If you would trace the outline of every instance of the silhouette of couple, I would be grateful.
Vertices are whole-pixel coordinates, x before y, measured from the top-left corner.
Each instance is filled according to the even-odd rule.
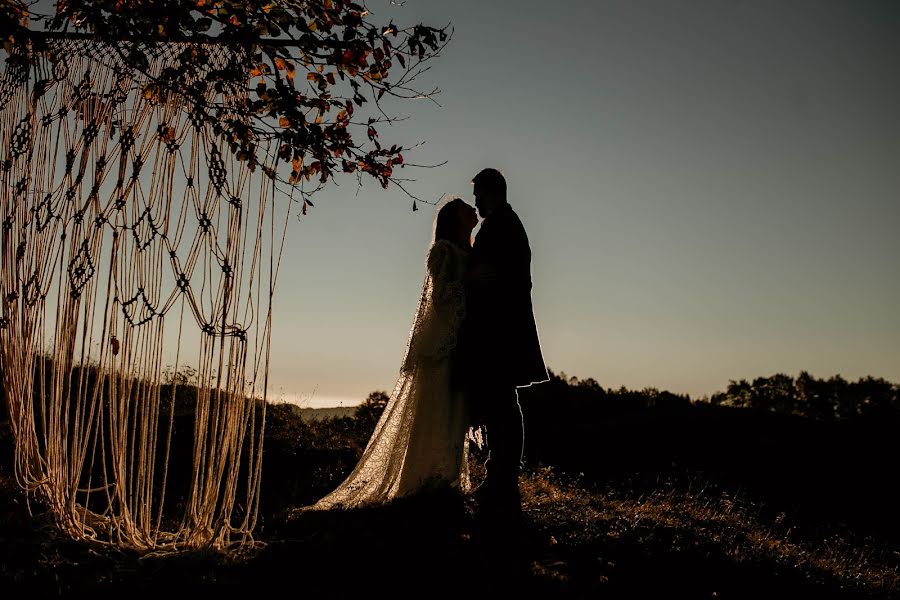
[[[467,465],[469,442],[486,443],[489,451],[484,482],[475,492],[480,513],[499,519],[518,519],[522,511],[518,485],[524,442],[523,421],[516,388],[547,380],[531,302],[530,247],[524,227],[507,200],[505,177],[495,169],[484,169],[472,180],[476,211],[484,220],[473,245],[470,237],[478,221],[475,208],[456,197],[441,207],[435,220],[433,241],[426,262],[427,270],[419,306],[414,318],[398,382],[358,464],[346,480],[312,507],[316,509],[349,508],[383,502],[435,488],[457,489],[464,493],[472,492]],[[486,429],[486,441],[479,433]]]

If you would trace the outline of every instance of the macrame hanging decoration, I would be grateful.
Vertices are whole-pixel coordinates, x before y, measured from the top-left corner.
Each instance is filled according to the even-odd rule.
[[[241,121],[247,86],[215,75],[234,64],[236,50],[220,44],[161,43],[145,47],[135,42],[108,43],[94,39],[57,38],[9,53],[0,82],[0,214],[2,265],[0,284],[0,358],[15,447],[16,475],[20,484],[47,503],[62,529],[73,536],[144,549],[223,546],[251,541],[259,500],[271,303],[289,203],[276,203],[270,167],[257,168],[238,153],[216,123]],[[166,78],[179,81],[177,86],[156,85]]]

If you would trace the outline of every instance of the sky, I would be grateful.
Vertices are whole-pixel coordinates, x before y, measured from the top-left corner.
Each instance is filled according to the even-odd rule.
[[[454,193],[472,203],[470,179],[483,167],[499,168],[508,178],[510,203],[522,218],[531,241],[534,308],[545,359],[551,370],[598,381],[603,387],[656,388],[698,397],[724,389],[730,380],[806,370],[818,377],[871,375],[900,382],[900,4],[889,1],[787,1],[693,2],[642,1],[500,2],[408,0],[401,6],[378,0],[367,3],[377,22],[453,24],[453,42],[419,81],[421,89],[439,86],[439,106],[427,101],[392,103],[393,113],[410,117],[381,135],[391,143],[425,145],[404,155],[408,162],[446,165],[431,169],[403,169],[411,192],[429,201]],[[290,222],[275,304],[269,398],[314,406],[353,405],[373,391],[393,389],[421,288],[435,208],[423,204],[413,213],[410,199],[395,187],[382,191],[375,181],[361,189],[350,178],[320,193],[307,216]]]

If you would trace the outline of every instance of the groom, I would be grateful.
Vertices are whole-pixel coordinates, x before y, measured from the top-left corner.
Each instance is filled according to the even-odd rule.
[[[499,518],[517,520],[522,511],[518,480],[523,452],[523,421],[516,388],[548,380],[540,346],[531,301],[530,247],[524,227],[508,202],[506,180],[498,170],[488,168],[478,173],[472,181],[476,208],[484,220],[472,248],[465,280],[466,294],[466,314],[459,331],[458,362],[462,371],[459,375],[469,399],[475,421],[485,425],[490,453],[486,466],[487,473],[485,481],[476,493],[481,511]]]

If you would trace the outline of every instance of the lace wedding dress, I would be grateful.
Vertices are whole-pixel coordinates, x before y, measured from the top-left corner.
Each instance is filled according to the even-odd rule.
[[[462,394],[451,385],[451,352],[456,345],[457,333],[465,312],[462,278],[466,267],[466,253],[450,241],[438,240],[430,248],[426,263],[427,269],[420,302],[412,326],[399,378],[383,413],[355,469],[336,489],[308,509],[353,508],[368,504],[379,503],[434,487],[450,487],[466,493],[470,488],[467,464],[468,442],[468,414]]]

